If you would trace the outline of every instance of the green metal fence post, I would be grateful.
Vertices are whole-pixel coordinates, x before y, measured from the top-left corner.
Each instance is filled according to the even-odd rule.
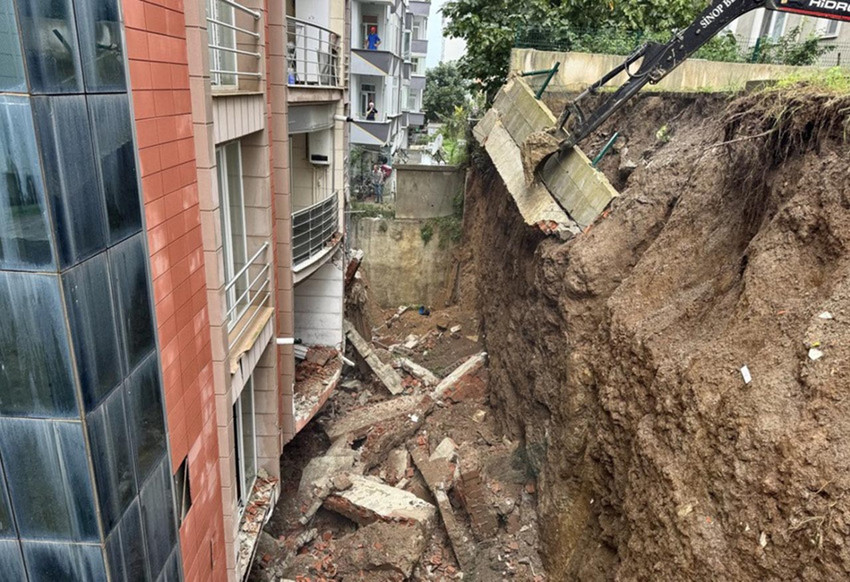
[[[593,159],[592,163],[592,167],[596,168],[598,164],[611,149],[616,141],[619,137],[620,133],[616,131],[614,134],[602,149],[597,156]]]

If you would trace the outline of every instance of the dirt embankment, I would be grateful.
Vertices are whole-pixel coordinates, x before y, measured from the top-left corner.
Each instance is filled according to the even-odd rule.
[[[709,95],[675,98],[641,97],[604,129],[624,133],[628,149],[602,165],[623,192],[608,216],[575,241],[560,244],[525,226],[492,165],[480,159],[470,177],[466,221],[477,272],[483,339],[490,355],[493,396],[509,431],[524,441],[528,459],[539,472],[541,527],[552,580],[839,580],[850,576],[850,398],[850,309],[848,305],[850,253],[850,168],[844,134],[848,101],[792,91],[783,95],[745,97],[733,103]],[[739,369],[746,364],[754,380],[746,386]],[[825,355],[816,361],[808,357],[812,345]]]

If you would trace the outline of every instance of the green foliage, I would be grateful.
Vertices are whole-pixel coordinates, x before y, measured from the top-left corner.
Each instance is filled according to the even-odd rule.
[[[470,84],[462,75],[456,63],[442,63],[426,72],[426,84],[423,96],[423,104],[426,114],[426,119],[430,122],[437,121],[442,113],[453,111],[458,107],[463,107],[467,102]]]
[[[423,242],[426,246],[430,242],[433,237],[434,233],[434,224],[430,221],[422,225],[420,229],[420,235]]]
[[[376,218],[395,219],[395,209],[390,206],[352,200],[351,203],[351,211],[356,217],[365,218]]]
[[[463,105],[455,107],[451,115],[440,115],[439,118],[443,125],[439,132],[443,139],[443,149],[446,154],[446,162],[452,165],[462,166],[466,163],[467,159],[466,143],[469,130],[469,119],[471,114],[469,102],[464,102]]]
[[[788,76],[780,80],[773,86],[764,89],[769,92],[778,90],[785,91],[788,89],[803,86],[814,88],[826,92],[839,94],[843,95],[850,94],[850,75],[841,67],[834,67],[827,70],[814,70],[797,73]]]
[[[834,47],[821,45],[819,37],[812,35],[803,39],[800,27],[796,27],[791,31],[776,41],[769,38],[762,38],[753,53],[752,62],[782,64],[800,66],[806,66],[816,64],[820,57],[832,51]]]

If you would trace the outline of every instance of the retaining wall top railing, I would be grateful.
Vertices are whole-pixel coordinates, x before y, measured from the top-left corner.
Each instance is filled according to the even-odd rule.
[[[292,217],[293,239],[292,243],[293,251],[293,265],[296,267],[318,255],[326,248],[327,244],[339,230],[339,193],[335,192],[326,199],[305,209],[293,213]]]
[[[289,86],[308,86],[326,88],[343,88],[345,83],[340,36],[329,29],[292,17],[287,17],[287,73]]]

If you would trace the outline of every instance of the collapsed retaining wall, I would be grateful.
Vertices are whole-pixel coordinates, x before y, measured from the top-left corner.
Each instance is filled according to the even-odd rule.
[[[507,428],[524,443],[528,460],[538,475],[543,548],[551,580],[844,580],[850,568],[847,540],[850,533],[850,374],[850,310],[850,176],[840,124],[847,120],[845,101],[805,95],[775,98],[770,109],[753,97],[740,102],[726,118],[726,100],[713,97],[638,98],[614,124],[623,131],[631,157],[639,162],[608,216],[579,237],[564,243],[525,222],[500,175],[486,156],[473,171],[467,188],[466,225],[478,278],[482,332],[490,358],[492,397]],[[654,139],[660,124],[670,124],[670,143]],[[793,119],[773,120],[767,111],[797,111]],[[739,369],[747,364],[754,380],[746,385]],[[823,357],[810,359],[808,349],[817,343]],[[747,138],[727,147],[715,143]],[[607,162],[617,171],[616,156]]]
[[[683,92],[713,90],[742,89],[748,82],[780,79],[796,73],[811,72],[814,67],[798,67],[782,65],[716,62],[690,58],[682,64],[657,85],[650,86],[651,90],[662,91]],[[513,49],[510,68],[511,73],[550,69],[556,61],[561,63],[560,68],[550,85],[552,91],[580,92],[594,83],[623,62],[624,56],[570,52],[554,52],[531,49]],[[622,73],[608,84],[612,87],[617,87],[627,80],[626,74]]]

